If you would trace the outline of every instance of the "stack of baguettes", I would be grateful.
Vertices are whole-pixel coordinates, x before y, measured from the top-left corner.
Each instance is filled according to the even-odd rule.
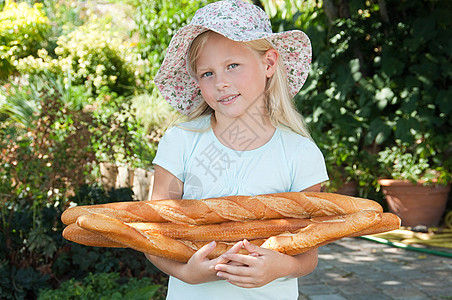
[[[332,193],[312,192],[289,192],[251,196],[233,196],[195,200],[182,199],[172,200],[134,201],[72,207],[64,211],[61,218],[63,223],[68,225],[63,232],[64,238],[83,245],[102,247],[128,247],[141,252],[185,262],[202,246],[215,240],[218,244],[209,257],[214,258],[228,250],[235,242],[246,239],[256,245],[291,255],[296,255],[345,237],[351,237],[386,232],[400,227],[400,219],[394,214],[384,213],[382,208],[376,201]]]

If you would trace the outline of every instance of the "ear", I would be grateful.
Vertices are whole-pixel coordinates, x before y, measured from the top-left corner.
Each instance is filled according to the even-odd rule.
[[[268,49],[264,56],[264,62],[266,66],[266,77],[268,78],[272,77],[276,70],[277,65],[279,56],[279,54],[276,49]]]

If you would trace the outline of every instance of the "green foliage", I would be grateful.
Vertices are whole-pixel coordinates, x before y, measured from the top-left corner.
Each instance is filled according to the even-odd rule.
[[[318,143],[324,146],[323,150],[333,174],[346,173],[331,179],[344,182],[350,178],[366,176],[375,186],[379,171],[378,153],[383,149],[396,145],[396,140],[419,147],[424,144],[435,151],[435,160],[429,160],[431,169],[444,168],[446,173],[452,170],[444,162],[450,160],[450,133],[452,129],[451,106],[446,104],[451,92],[451,32],[452,19],[446,15],[451,11],[452,2],[443,0],[437,1],[420,0],[416,1],[370,1],[355,0],[346,3],[346,7],[336,7],[335,16],[325,7],[313,6],[310,17],[304,17],[311,26],[299,25],[310,36],[313,46],[313,60],[310,76],[296,99],[297,105],[309,124]],[[295,14],[291,18],[286,16],[285,29],[297,28]],[[366,153],[366,158],[362,159],[362,153]],[[375,188],[368,183],[368,188]]]
[[[140,278],[144,276],[152,278],[153,283],[164,283],[164,278],[141,253],[130,249],[116,249],[89,247],[66,241],[62,237],[63,225],[60,220],[61,214],[67,206],[61,202],[38,207],[34,204],[20,199],[3,198],[0,223],[0,293],[3,299],[35,299],[39,289],[56,287],[70,278],[75,278],[71,281],[78,286],[77,280],[84,278],[90,273],[118,273],[125,277],[133,277]],[[72,205],[89,205],[122,201],[132,201],[132,193],[130,189],[122,189],[106,192],[95,185],[88,186],[84,185],[76,191],[75,196],[67,198]]]
[[[450,183],[452,176],[450,169],[450,162],[434,161],[438,159],[435,156],[438,151],[429,144],[425,143],[412,145],[398,141],[395,146],[385,148],[384,150],[379,152],[378,162],[381,164],[382,171],[379,173],[387,178],[409,180],[414,183],[435,184],[446,184]]]
[[[157,96],[157,89],[153,89],[151,94],[144,94],[133,97],[132,102],[132,107],[137,119],[144,127],[145,131],[151,134],[161,134],[174,122],[182,118],[181,114],[176,111],[161,97]]]
[[[0,144],[4,150],[1,160],[0,173],[4,175],[0,185],[6,194],[34,201],[40,197],[47,200],[48,196],[55,201],[63,201],[65,195],[73,193],[73,189],[89,181],[93,166],[100,161],[114,161],[129,162],[136,166],[149,165],[155,153],[155,146],[143,139],[144,134],[131,112],[130,103],[126,98],[110,93],[102,93],[96,98],[89,98],[83,86],[72,86],[71,82],[63,83],[67,78],[55,77],[51,72],[46,75],[30,77],[26,85],[13,85],[3,90],[4,102],[0,107],[0,111],[6,116],[5,121],[0,127]]]
[[[41,288],[46,285],[46,280],[48,280],[48,276],[44,275],[32,268],[22,268],[18,269],[16,266],[11,267],[2,263],[0,265],[0,294],[2,297],[2,299],[35,299],[37,295],[34,291],[38,291]]]
[[[142,58],[146,62],[142,71],[143,81],[146,88],[155,88],[151,82],[157,71],[163,61],[168,46],[173,35],[182,27],[188,24],[196,10],[213,1],[209,0],[202,0],[190,1],[186,0],[180,1],[175,0],[165,1],[160,1],[136,0],[136,13],[135,20],[137,27],[137,31],[140,36],[140,41],[137,46],[137,48]]]
[[[128,47],[124,44],[119,37],[115,37],[108,29],[96,24],[88,24],[79,27],[75,30],[66,35],[60,36],[57,42],[58,47],[55,50],[55,54],[58,55],[58,59],[53,59],[44,49],[38,52],[39,58],[30,57],[20,60],[18,68],[21,73],[33,75],[42,73],[45,70],[57,73],[63,73],[67,74],[74,85],[84,85],[90,94],[95,96],[101,93],[101,89],[107,89],[119,95],[127,96],[132,94],[135,86],[135,76],[131,63],[135,57]]]
[[[95,300],[99,299],[104,300],[110,299],[115,300],[127,299],[131,300],[140,299],[146,300],[151,299],[155,299],[158,289],[162,286],[154,284],[150,278],[143,278],[139,279],[133,278],[123,280],[118,273],[102,273],[92,274],[90,273],[87,277],[81,280],[70,279],[62,284],[59,289],[53,290],[49,289],[41,290],[39,295],[38,300],[77,299]]]
[[[17,3],[13,1],[7,0],[0,15],[0,79],[4,79],[14,72],[18,59],[31,55],[35,55],[37,51],[45,41],[47,35],[50,29],[49,19],[44,14],[42,10],[43,5],[37,2],[32,8],[25,2]]]
[[[137,26],[136,31],[141,38],[137,44],[137,51],[142,59],[137,67],[143,90],[133,101],[140,123],[144,126],[154,142],[157,143],[167,126],[180,115],[171,107],[166,104],[162,98],[153,82],[153,78],[156,74],[162,63],[166,53],[166,49],[170,42],[173,35],[182,27],[189,23],[196,10],[213,1],[212,0],[180,1],[153,1],[135,0],[136,11],[134,20]]]
[[[286,0],[277,2],[269,0],[261,0],[264,9],[271,19],[272,26],[274,32],[287,31],[285,30],[297,29],[306,30],[311,27],[317,25],[317,20],[316,20],[321,1],[315,0]]]
[[[64,79],[49,73],[45,75],[29,77],[26,83],[12,84],[3,87],[0,114],[3,120],[0,126],[0,146],[2,153],[0,160],[1,224],[0,231],[2,272],[9,275],[4,278],[1,288],[6,294],[18,297],[23,294],[33,293],[42,282],[57,279],[56,274],[71,274],[72,269],[84,272],[83,270],[110,272],[127,260],[102,255],[95,250],[89,251],[74,247],[84,252],[79,258],[81,265],[70,261],[77,256],[75,251],[69,256],[64,256],[66,244],[62,239],[61,234],[63,228],[59,219],[62,211],[72,202],[83,204],[87,203],[86,197],[70,198],[82,185],[95,180],[92,176],[93,167],[102,159],[115,160],[119,157],[128,158],[137,164],[142,162],[141,158],[148,157],[148,164],[153,154],[134,123],[128,120],[126,115],[130,109],[122,109],[127,102],[124,98],[111,94],[101,94],[95,99],[88,97],[83,86],[73,86],[70,81],[64,84]],[[112,194],[107,198],[98,194],[90,194],[90,201],[106,201],[131,200],[131,193],[117,197]],[[15,278],[26,271],[30,279]],[[93,110],[92,106],[99,106],[100,110]],[[129,262],[128,266],[132,267],[136,262]],[[97,265],[99,269],[90,269]]]

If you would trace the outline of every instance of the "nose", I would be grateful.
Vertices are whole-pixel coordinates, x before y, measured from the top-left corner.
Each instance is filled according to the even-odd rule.
[[[222,74],[217,74],[216,77],[216,82],[215,84],[217,89],[219,90],[223,90],[225,88],[230,86],[229,80],[228,80],[226,75]]]

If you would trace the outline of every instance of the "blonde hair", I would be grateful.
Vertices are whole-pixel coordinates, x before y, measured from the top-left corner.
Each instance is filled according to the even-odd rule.
[[[290,95],[287,75],[284,63],[279,55],[275,73],[268,79],[265,92],[266,106],[269,116],[271,124],[275,127],[283,128],[285,127],[303,136],[311,139],[308,129],[301,114],[297,111]],[[196,79],[196,62],[202,49],[210,36],[214,32],[209,30],[200,34],[194,39],[188,52],[187,63],[189,74]],[[246,46],[263,56],[268,50],[275,49],[273,45],[265,39],[243,42]],[[206,115],[213,115],[213,109],[204,101],[194,109],[187,117],[191,120]]]

